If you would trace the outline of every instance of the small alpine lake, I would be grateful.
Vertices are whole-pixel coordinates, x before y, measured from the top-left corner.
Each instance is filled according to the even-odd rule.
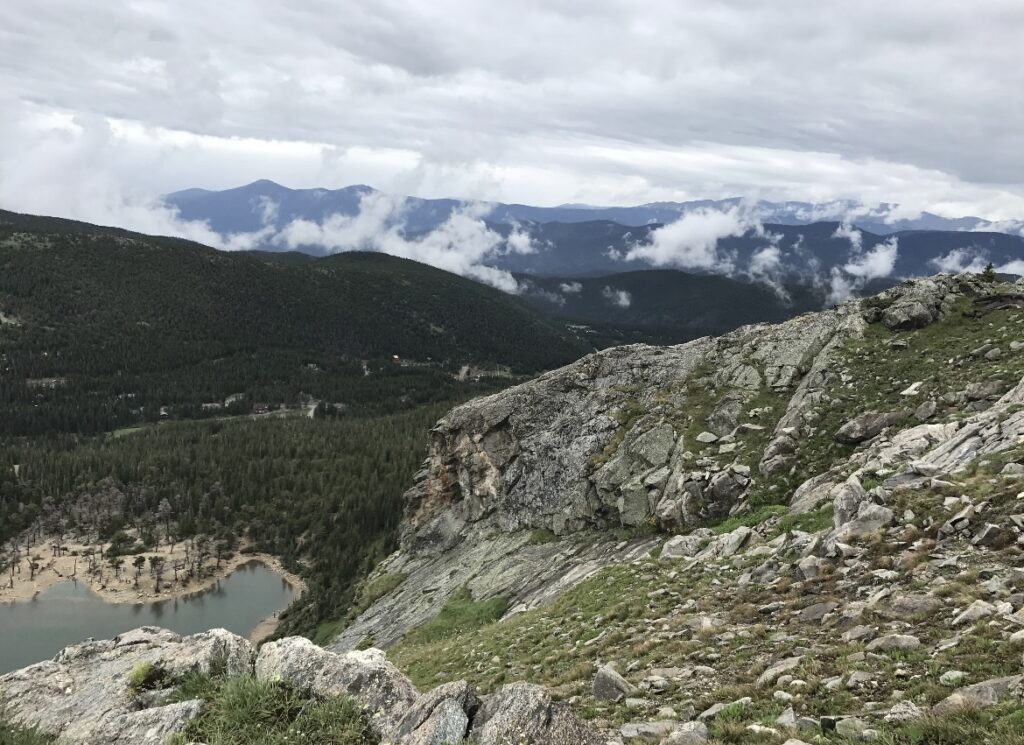
[[[220,627],[246,637],[268,616],[287,607],[296,596],[297,590],[282,576],[257,560],[239,566],[229,575],[208,588],[191,594],[152,602],[130,603],[109,603],[90,590],[85,582],[70,580],[49,587],[30,600],[0,603],[0,674],[51,658],[62,648],[89,638],[104,639],[143,625],[164,627],[184,635]]]

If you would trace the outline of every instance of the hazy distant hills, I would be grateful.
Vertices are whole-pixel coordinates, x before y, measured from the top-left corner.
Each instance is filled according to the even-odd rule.
[[[353,215],[358,213],[360,197],[375,190],[362,184],[336,189],[290,189],[269,180],[260,180],[244,186],[220,191],[190,189],[166,195],[165,202],[178,208],[184,219],[207,221],[218,233],[250,232],[263,228],[266,204],[277,204],[277,213],[271,221],[278,229],[295,219],[319,221],[331,214]],[[740,198],[717,200],[698,200],[683,202],[663,202],[623,207],[600,207],[585,205],[542,207],[519,204],[490,203],[489,222],[579,223],[607,220],[628,227],[670,223],[687,213],[703,208],[726,210],[741,204]],[[873,233],[886,234],[909,230],[970,230],[985,226],[985,220],[970,216],[952,219],[924,212],[915,219],[884,220],[892,206],[882,204],[853,221],[860,227]],[[765,223],[796,225],[822,221],[839,221],[858,206],[847,201],[824,204],[759,201],[755,206]],[[457,199],[426,199],[407,197],[405,217],[409,231],[429,230],[438,225],[465,202]]]
[[[948,219],[925,213],[912,220],[884,221],[889,207],[881,204],[872,214],[855,217],[853,234],[835,216],[855,207],[851,204],[757,203],[757,224],[712,240],[713,258],[660,261],[633,250],[658,240],[668,243],[704,240],[699,225],[690,236],[667,235],[680,226],[664,227],[702,209],[726,211],[739,205],[739,199],[647,204],[634,207],[593,207],[574,205],[549,208],[515,204],[476,205],[473,215],[499,236],[529,236],[533,251],[495,250],[480,261],[486,265],[511,272],[544,276],[585,276],[666,267],[752,279],[769,277],[776,282],[828,283],[833,270],[849,270],[843,279],[859,286],[874,279],[911,277],[978,267],[990,262],[1011,272],[1015,262],[1024,262],[1024,237],[978,230],[986,224],[975,217]],[[390,198],[364,185],[336,189],[290,189],[269,181],[258,181],[240,188],[218,191],[191,189],[165,197],[184,219],[204,221],[220,235],[249,234],[253,246],[270,251],[296,249],[312,255],[369,248],[365,231],[359,244],[337,243],[327,248],[314,237],[298,242],[281,239],[299,221],[308,227],[360,215],[364,198],[384,198],[388,211],[378,227],[399,230],[404,240],[417,241],[440,228],[458,211],[466,212],[468,203],[453,199]],[[864,255],[894,239],[899,247],[872,259]]]

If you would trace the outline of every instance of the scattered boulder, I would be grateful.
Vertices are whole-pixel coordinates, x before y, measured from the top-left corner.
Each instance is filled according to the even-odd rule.
[[[911,701],[906,700],[895,703],[884,717],[885,721],[898,723],[911,721],[915,721],[922,718],[925,714],[923,710]]]
[[[674,730],[677,723],[673,721],[661,720],[656,721],[627,723],[620,728],[620,733],[625,740],[641,740],[658,743],[671,734]]]
[[[473,722],[468,742],[478,745],[505,745],[509,743],[529,742],[538,745],[604,745],[604,740],[570,713],[566,705],[553,703],[549,695],[541,686],[525,683],[512,683],[503,686],[485,699]]]
[[[780,676],[797,668],[800,664],[803,658],[802,656],[796,656],[781,660],[764,671],[759,677],[757,681],[758,686],[772,685]]]
[[[851,628],[842,634],[841,640],[847,644],[863,641],[868,641],[875,637],[876,633],[875,629],[869,626],[859,625]]]
[[[1005,389],[1005,384],[997,380],[972,383],[965,389],[964,394],[967,401],[980,401],[999,397]]]
[[[950,686],[958,685],[966,679],[967,673],[963,671],[955,670],[951,670],[943,673],[939,678],[939,683],[943,685]]]
[[[936,401],[932,398],[921,403],[914,411],[914,417],[920,421],[926,421],[931,418],[936,414],[938,407]]]
[[[996,611],[996,606],[983,600],[976,600],[967,608],[955,617],[952,622],[953,627],[974,622],[993,615]]]
[[[474,690],[465,680],[441,685],[417,699],[393,729],[393,738],[403,745],[437,745],[462,742],[466,736],[471,722],[481,703]]]
[[[263,645],[255,662],[255,675],[258,680],[285,681],[322,697],[351,696],[366,710],[375,726],[380,728],[381,736],[389,736],[393,727],[397,725],[419,696],[417,689],[385,656],[378,648],[337,654],[326,650],[301,637],[289,637]]]
[[[942,606],[942,601],[935,596],[921,593],[898,594],[889,600],[886,607],[882,612],[888,618],[905,620],[913,618],[921,618],[933,616]]]
[[[1021,699],[1023,693],[1021,689],[1024,682],[1024,676],[1016,675],[987,680],[958,690],[932,707],[931,713],[938,715],[949,714],[965,708],[986,708],[994,705],[1004,698],[1014,697]]]
[[[907,412],[886,412],[868,411],[857,416],[846,423],[835,433],[834,437],[839,443],[854,445],[864,442],[873,438],[886,428],[898,423],[906,418]]]
[[[972,545],[981,547],[994,548],[1005,544],[1008,540],[1008,536],[1006,530],[999,525],[988,523],[980,528],[971,540]]]
[[[702,745],[708,741],[709,737],[709,732],[707,727],[703,722],[695,721],[691,721],[678,725],[674,731],[666,738],[662,740],[661,745]]]
[[[895,521],[895,515],[890,508],[871,502],[862,502],[859,507],[855,518],[839,526],[835,532],[834,538],[843,541],[848,541],[869,536],[892,525]]]
[[[666,559],[687,558],[694,556],[714,537],[714,533],[708,528],[699,528],[686,535],[680,535],[674,536],[667,541],[662,548],[661,557]]]
[[[835,729],[836,734],[853,739],[860,739],[867,728],[867,724],[862,720],[856,717],[845,717],[840,719],[836,722]]]
[[[716,703],[707,709],[698,716],[698,720],[705,721],[712,720],[725,709],[730,707],[747,708],[752,702],[751,697],[744,697],[729,703]]]
[[[617,702],[636,693],[637,689],[617,672],[610,664],[605,664],[598,669],[593,682],[593,694],[596,699]]]
[[[890,634],[879,637],[868,644],[866,648],[867,652],[877,652],[908,651],[918,649],[921,645],[920,641],[916,636],[910,635]]]
[[[800,621],[807,623],[816,623],[821,621],[825,616],[833,611],[838,607],[838,603],[830,601],[825,601],[812,604],[802,609],[799,614]]]
[[[973,505],[968,505],[944,523],[940,528],[940,532],[945,535],[955,535],[967,532],[971,522],[975,515],[975,509]]]

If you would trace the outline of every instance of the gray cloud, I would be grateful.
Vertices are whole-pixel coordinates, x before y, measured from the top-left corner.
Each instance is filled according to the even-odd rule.
[[[602,295],[608,303],[616,307],[623,308],[629,308],[632,301],[631,294],[627,291],[608,286],[602,287]]]
[[[501,3],[323,0],[286,4],[264,0],[210,2],[83,3],[78,0],[8,0],[0,6],[0,94],[5,123],[22,130],[32,150],[63,137],[58,155],[82,164],[68,184],[69,203],[49,188],[29,199],[16,184],[54,179],[63,162],[41,151],[23,162],[13,141],[0,141],[0,205],[102,216],[95,201],[79,196],[102,170],[110,206],[118,199],[135,206],[165,191],[196,185],[220,189],[265,176],[297,187],[367,182],[393,193],[517,201],[621,203],[734,195],[816,201],[900,202],[907,209],[1009,220],[1024,216],[1024,110],[1012,93],[1024,87],[1024,68],[1018,61],[1024,6],[1016,0],[977,0],[966,12],[962,3],[921,1],[834,3],[651,0],[640,13],[626,0]],[[100,149],[89,138],[89,129],[70,125],[73,117],[111,128]]]

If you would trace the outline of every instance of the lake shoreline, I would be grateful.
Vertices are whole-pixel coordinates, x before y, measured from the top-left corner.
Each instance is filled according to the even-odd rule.
[[[296,599],[307,590],[304,580],[296,574],[285,569],[277,557],[263,553],[236,553],[229,559],[222,560],[220,567],[210,566],[204,567],[209,574],[199,579],[193,579],[186,585],[166,580],[159,593],[155,592],[154,582],[148,575],[138,588],[130,577],[115,579],[106,577],[102,579],[74,569],[74,556],[50,557],[31,580],[26,577],[27,569],[23,568],[21,574],[15,574],[13,589],[8,586],[9,576],[0,577],[0,604],[29,602],[46,589],[65,581],[82,581],[95,594],[106,602],[124,604],[152,603],[187,596],[207,590],[245,564],[252,562],[260,563],[283,577],[296,591]],[[176,552],[154,551],[145,554],[173,558]],[[84,570],[85,560],[80,555],[79,562]],[[126,568],[125,573],[130,574],[131,570]]]

